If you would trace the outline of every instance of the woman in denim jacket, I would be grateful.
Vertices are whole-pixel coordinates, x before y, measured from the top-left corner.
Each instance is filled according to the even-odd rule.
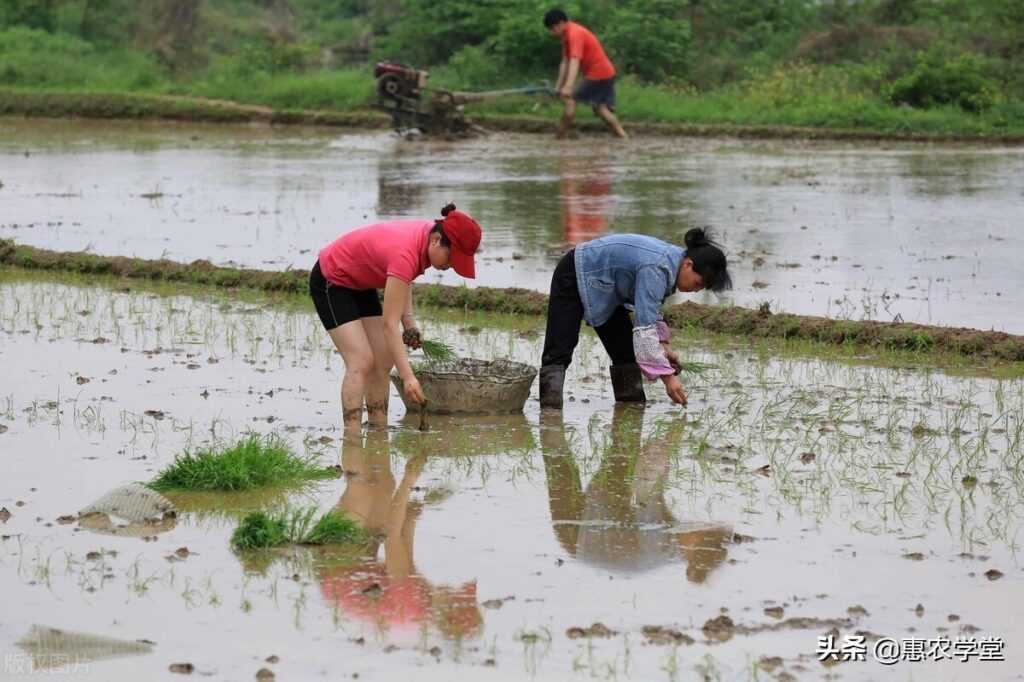
[[[642,379],[661,379],[670,398],[676,403],[686,404],[686,397],[672,364],[679,360],[668,347],[668,326],[661,317],[660,309],[665,299],[676,291],[693,292],[709,289],[716,292],[732,288],[724,252],[701,228],[688,230],[684,238],[686,249],[647,236],[631,234],[602,237],[582,244],[564,255],[553,273],[548,309],[546,333],[540,373],[540,401],[542,407],[561,408],[565,372],[577,344],[582,320],[594,328],[612,361],[610,370],[615,402],[644,402],[646,398]],[[627,306],[632,308],[635,320],[631,320]]]

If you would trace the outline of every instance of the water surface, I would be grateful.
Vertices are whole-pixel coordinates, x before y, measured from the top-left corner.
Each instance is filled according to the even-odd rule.
[[[385,133],[350,133],[324,129],[2,119],[0,127],[0,236],[47,248],[280,269],[311,267],[319,248],[347,230],[387,218],[432,218],[448,200],[478,218],[486,231],[478,284],[546,289],[557,257],[572,245],[607,233],[641,232],[679,243],[686,228],[713,225],[731,254],[737,289],[721,300],[705,292],[689,300],[752,306],[768,301],[774,310],[859,319],[897,320],[1024,332],[1015,294],[1024,284],[1024,224],[1024,149],[650,138],[621,142],[599,137],[560,142],[538,135],[499,135],[459,142],[406,141]],[[430,270],[425,279],[461,284],[459,277]]]

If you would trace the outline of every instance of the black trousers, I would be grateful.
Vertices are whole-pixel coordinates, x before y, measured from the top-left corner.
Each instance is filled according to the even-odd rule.
[[[573,353],[578,343],[580,330],[584,317],[584,310],[578,287],[574,257],[574,250],[570,250],[558,263],[552,277],[547,315],[546,332],[542,357],[542,366],[556,365],[566,367],[571,363]],[[633,322],[627,309],[620,305],[606,323],[595,329],[614,366],[636,362],[633,346]]]

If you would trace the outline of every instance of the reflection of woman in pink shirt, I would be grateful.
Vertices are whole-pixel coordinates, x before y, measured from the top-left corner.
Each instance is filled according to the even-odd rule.
[[[399,322],[407,330],[416,328],[412,305],[412,281],[431,266],[441,271],[451,268],[464,277],[475,278],[474,255],[480,243],[481,231],[477,222],[450,204],[442,210],[442,219],[392,221],[363,227],[343,235],[322,249],[310,275],[310,293],[319,316],[346,365],[340,393],[345,427],[360,425],[364,403],[371,423],[386,424],[390,370],[396,366],[403,381],[407,399],[422,405],[427,403],[421,387],[411,368],[399,330]],[[377,289],[384,289],[382,305]]]
[[[387,430],[374,429],[366,432],[364,446],[362,433],[348,432],[342,442],[341,463],[346,473],[346,487],[336,509],[352,520],[383,546],[383,561],[378,556],[380,545],[374,543],[361,561],[340,566],[325,565],[319,575],[322,594],[350,619],[371,623],[387,631],[387,638],[392,644],[415,643],[427,628],[446,638],[463,639],[479,635],[483,621],[477,601],[476,579],[454,586],[433,583],[416,570],[413,555],[416,525],[424,503],[411,499],[426,461],[422,455],[406,459],[401,478],[396,481]]]

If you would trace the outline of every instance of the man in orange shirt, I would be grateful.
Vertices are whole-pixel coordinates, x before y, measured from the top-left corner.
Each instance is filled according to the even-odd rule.
[[[577,101],[592,105],[595,113],[607,123],[617,137],[629,138],[614,114],[615,102],[614,84],[616,72],[597,38],[585,27],[569,20],[565,12],[560,9],[552,9],[546,13],[543,20],[551,35],[563,41],[563,52],[556,89],[565,103],[565,111],[557,132],[558,138],[566,135],[571,129]],[[581,70],[584,80],[574,91],[573,86]]]

